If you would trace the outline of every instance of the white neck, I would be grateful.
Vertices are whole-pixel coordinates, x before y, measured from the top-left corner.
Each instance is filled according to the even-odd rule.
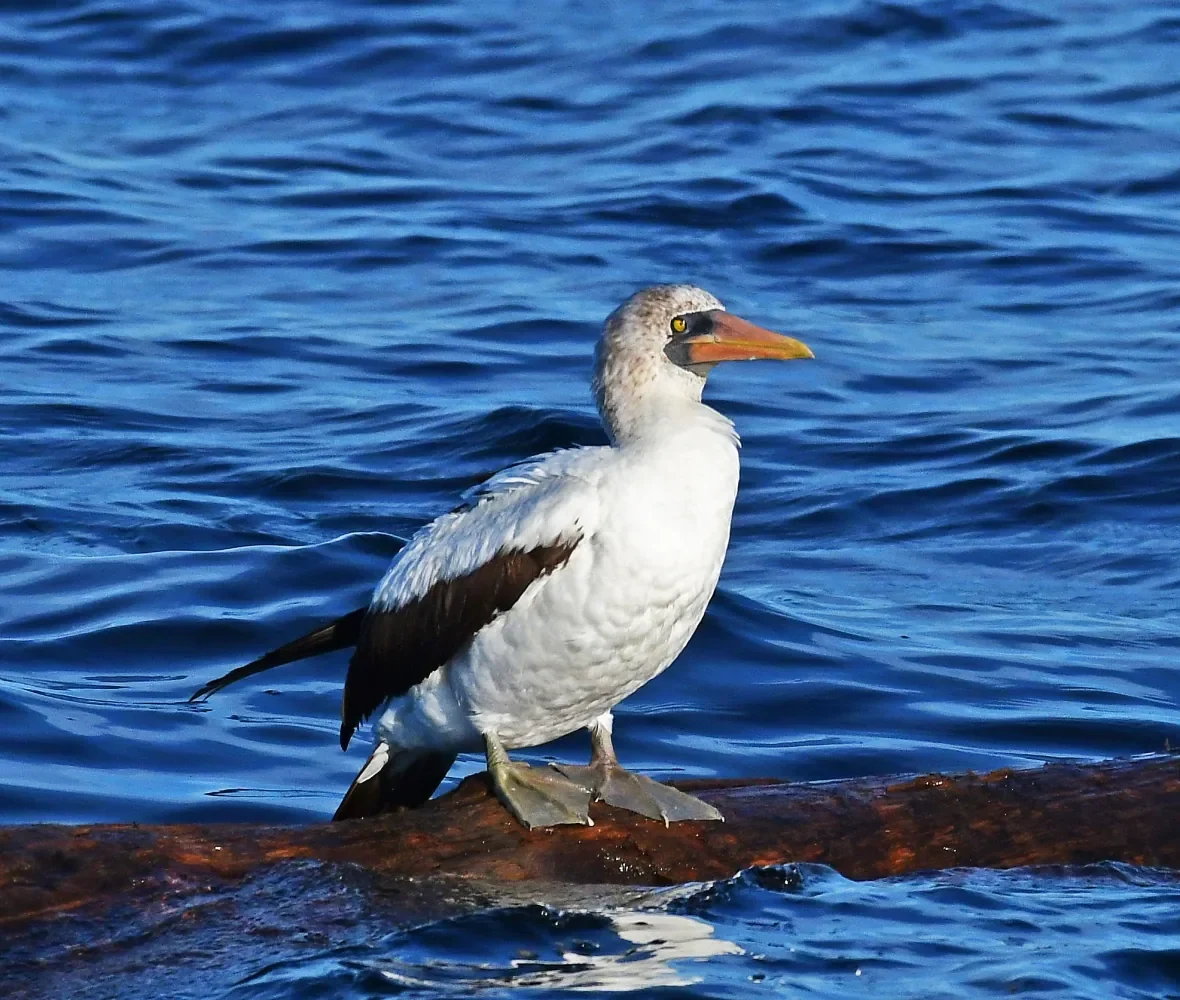
[[[599,352],[593,385],[596,402],[603,423],[613,445],[623,447],[702,423],[713,429],[725,428],[725,433],[732,435],[732,422],[701,402],[704,379],[669,363],[661,356],[620,356]]]

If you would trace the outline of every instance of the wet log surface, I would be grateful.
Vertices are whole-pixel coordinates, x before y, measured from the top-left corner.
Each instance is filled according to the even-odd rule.
[[[1180,754],[1091,764],[1056,764],[1029,770],[790,784],[771,780],[680,783],[720,808],[727,822],[664,825],[596,803],[593,826],[527,832],[512,820],[490,793],[485,775],[477,775],[421,809],[372,820],[294,827],[223,824],[160,826],[119,825],[14,827],[0,830],[0,956],[10,976],[0,974],[7,996],[33,996],[26,978],[71,956],[107,954],[131,933],[140,951],[167,926],[174,937],[204,904],[202,952],[234,947],[251,915],[250,898],[265,899],[265,914],[281,913],[283,902],[295,908],[275,935],[289,935],[293,927],[319,925],[346,905],[384,906],[389,927],[524,899],[624,898],[629,886],[655,886],[727,877],[740,869],[786,862],[819,862],[850,878],[864,879],[958,866],[1008,867],[1110,860],[1180,869]],[[351,896],[337,891],[342,881],[366,885]],[[266,890],[268,873],[278,872],[282,888]]]

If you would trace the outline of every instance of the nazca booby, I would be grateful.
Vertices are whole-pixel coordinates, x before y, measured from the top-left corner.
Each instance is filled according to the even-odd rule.
[[[342,800],[334,819],[362,817],[428,800],[460,752],[484,749],[494,789],[507,808],[527,827],[590,822],[592,797],[664,821],[722,819],[712,805],[622,768],[612,746],[612,708],[674,661],[700,622],[714,591],[727,547],[738,482],[738,439],[730,420],[700,401],[707,374],[720,361],[814,357],[803,342],[766,331],[727,312],[712,294],[691,285],[664,285],[638,291],[609,316],[598,344],[593,389],[610,445],[557,451],[511,466],[476,488],[464,505],[421,528],[398,553],[367,605],[203,686],[190,700],[202,699],[236,680],[305,657],[355,645],[344,685],[340,742],[345,749],[359,724],[376,713],[374,750]],[[591,765],[536,768],[510,761],[506,750],[543,744],[581,728],[590,730]]]

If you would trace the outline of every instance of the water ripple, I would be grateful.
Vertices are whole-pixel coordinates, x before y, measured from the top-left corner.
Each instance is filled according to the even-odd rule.
[[[720,368],[707,391],[743,434],[743,484],[721,588],[699,633],[677,665],[620,707],[617,737],[625,761],[657,775],[768,774],[802,780],[1137,753],[1180,744],[1176,593],[1180,592],[1180,364],[1176,359],[1180,171],[1175,166],[1178,25],[1173,5],[824,1],[804,8],[696,3],[629,8],[564,4],[551,18],[507,4],[381,4],[359,0],[252,10],[215,0],[11,4],[1,41],[0,354],[7,377],[0,403],[0,775],[3,821],[323,818],[359,763],[335,749],[341,656],[296,665],[193,709],[182,702],[198,683],[362,601],[403,538],[493,470],[540,450],[604,441],[586,385],[593,337],[604,315],[640,283],[694,279],[742,314],[811,343],[816,364]],[[700,904],[701,940],[737,934],[743,951],[710,953],[701,992],[747,996],[751,981],[839,996],[869,981],[880,996],[945,981],[953,995],[1157,995],[1176,990],[1174,934],[1158,902],[1169,890],[1087,873],[1054,875],[1042,900],[1014,875],[854,888],[823,872],[785,895],[742,879]],[[627,963],[666,986],[690,963],[596,915],[586,934],[595,955],[567,958],[552,913],[533,909],[397,938],[391,951],[333,957],[236,986],[237,995],[297,995],[320,975],[336,990],[499,989],[611,983]],[[549,954],[530,974],[511,964],[512,922]],[[1076,885],[1098,878],[1092,924],[1071,931]],[[574,736],[534,755],[583,758],[585,741]],[[472,952],[462,936],[504,934]]]

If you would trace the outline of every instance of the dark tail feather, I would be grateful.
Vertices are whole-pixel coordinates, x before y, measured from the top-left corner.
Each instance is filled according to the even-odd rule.
[[[190,697],[189,703],[206,698],[232,683],[272,668],[302,659],[356,645],[361,623],[367,612],[366,607],[352,612],[327,625],[282,646],[243,666],[237,668],[203,686]]]
[[[453,754],[402,750],[381,741],[349,788],[333,817],[333,821],[370,817],[402,807],[411,808],[421,805],[427,801],[446,775],[457,756]]]

